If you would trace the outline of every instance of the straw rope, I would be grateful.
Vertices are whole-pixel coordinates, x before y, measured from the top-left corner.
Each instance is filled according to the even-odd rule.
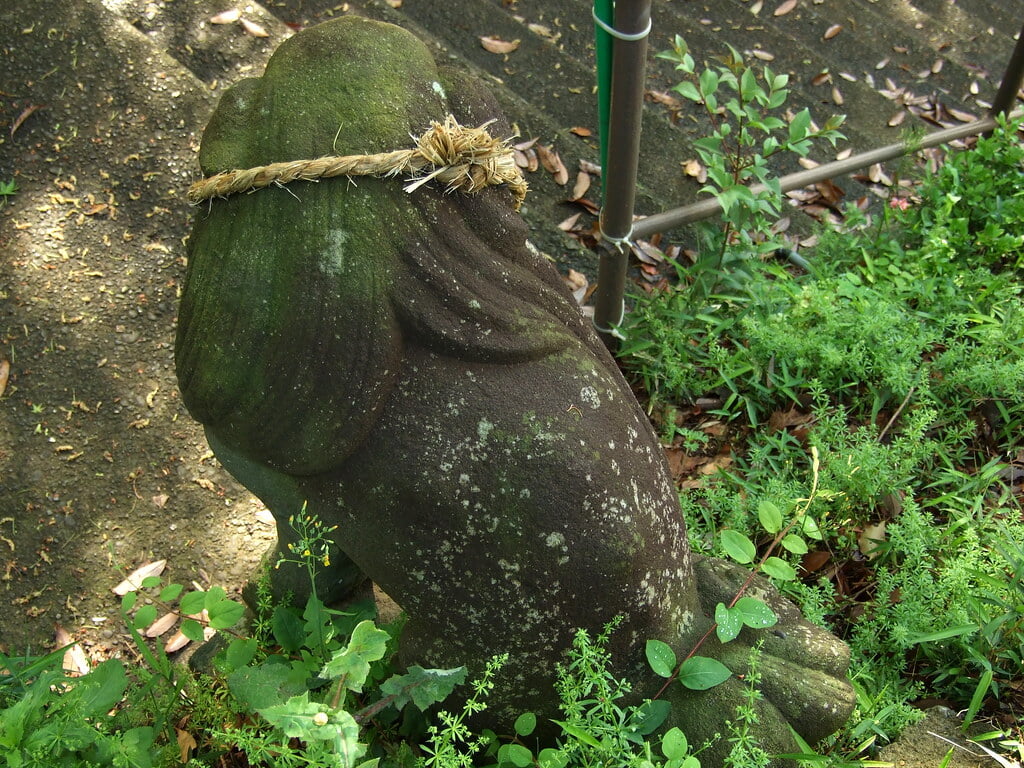
[[[387,177],[400,175],[410,179],[404,190],[411,193],[433,179],[443,184],[448,192],[475,193],[490,185],[508,185],[515,197],[517,210],[525,198],[527,185],[514,160],[513,150],[506,141],[493,138],[486,129],[494,120],[475,128],[461,126],[450,114],[443,123],[433,122],[428,130],[416,140],[416,148],[368,155],[329,156],[316,159],[275,163],[249,169],[222,172],[193,184],[188,190],[188,200],[193,203],[243,192],[250,192],[272,185],[282,185],[298,180],[310,181],[339,176],[364,176]]]

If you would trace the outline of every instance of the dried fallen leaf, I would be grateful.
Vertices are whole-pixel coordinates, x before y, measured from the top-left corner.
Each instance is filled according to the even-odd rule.
[[[812,86],[819,86],[829,82],[831,82],[831,74],[828,70],[824,70],[813,77],[811,81]]]
[[[831,39],[837,36],[843,29],[843,25],[839,24],[833,24],[827,28],[823,36],[824,39],[827,40]]]
[[[836,160],[839,161],[844,160],[848,158],[852,155],[852,148],[847,148],[842,150],[836,154]]]
[[[209,19],[209,23],[217,25],[228,24],[238,21],[241,17],[241,11],[236,8],[230,9],[215,15]]]
[[[781,3],[775,10],[773,14],[776,17],[787,15],[796,8],[798,0],[785,0],[785,2]]]
[[[0,398],[4,393],[8,383],[10,372],[10,362],[3,358],[0,362]]]
[[[869,560],[873,559],[877,556],[880,543],[885,541],[886,535],[886,525],[884,521],[879,523],[865,526],[858,536],[858,546],[860,550]]]
[[[28,117],[43,106],[34,104],[25,108],[14,121],[12,125],[9,133],[12,138],[17,130],[18,130]]]
[[[403,0],[386,0],[387,4],[392,8],[396,9],[402,7]]]
[[[199,486],[209,491],[216,492],[216,487],[214,483],[210,480],[202,477],[198,477],[193,479]]]
[[[969,123],[975,121],[977,118],[972,114],[952,107],[948,107],[947,110],[950,115],[957,120],[964,123]]]
[[[698,182],[703,183],[707,181],[707,169],[702,163],[695,159],[691,159],[682,163],[682,169],[684,174],[697,180]]]
[[[762,9],[763,5],[763,0],[755,0],[750,7],[750,13],[755,16],[759,15]]]
[[[556,183],[560,185],[565,185],[568,181],[568,172],[558,153],[552,147],[548,147],[538,144],[536,148],[539,158],[541,164],[548,172],[552,174]]]
[[[265,38],[269,37],[269,34],[264,27],[257,23],[242,17],[241,23],[246,32],[253,37],[261,38]]]
[[[151,500],[153,504],[157,507],[163,509],[170,497],[168,494],[159,494],[153,496]]]
[[[809,573],[813,573],[819,570],[829,561],[831,556],[828,551],[813,551],[803,555],[801,562],[801,567],[804,572]]]
[[[166,653],[173,653],[185,647],[191,642],[189,638],[184,635],[179,629],[165,644],[164,649]]]
[[[884,68],[889,64],[890,60],[889,58],[884,58],[875,64],[875,69],[880,70]]]
[[[483,48],[491,53],[498,54],[507,54],[516,50],[522,42],[518,39],[511,41],[506,41],[499,38],[487,36],[482,36],[479,38]]]
[[[151,576],[159,576],[165,568],[167,562],[165,558],[157,561],[142,565],[135,570],[124,580],[114,587],[112,591],[119,596],[123,596],[130,592],[137,591],[141,586],[142,581]]]
[[[579,126],[575,126],[570,128],[570,132],[578,136],[586,138],[592,135],[591,129],[585,127]]]
[[[758,48],[756,48],[751,51],[751,53],[754,57],[760,60],[770,62],[775,60],[775,56],[769,52]]]
[[[938,74],[942,71],[944,64],[944,59],[938,59],[931,65],[931,74]]]
[[[71,676],[81,676],[86,674],[91,670],[90,665],[83,649],[60,624],[55,624],[55,645],[59,648],[66,648],[62,660],[62,669]]]
[[[565,219],[557,225],[560,230],[567,232],[572,231],[577,223],[583,212],[578,212]]]
[[[581,158],[579,165],[580,169],[594,176],[601,177],[602,170],[600,165]]]
[[[583,171],[579,171],[571,194],[568,201],[574,201],[578,200],[584,196],[590,187],[591,181],[590,175]]]
[[[834,86],[831,93],[833,102],[838,106],[842,106],[844,103],[844,99],[841,92],[838,88]]]
[[[903,123],[905,119],[907,114],[905,110],[901,110],[890,118],[887,123],[888,126],[893,127],[898,126]]]
[[[537,143],[538,139],[537,138],[533,138],[526,141],[515,144],[514,148],[518,150],[523,151],[527,150],[531,148]]]
[[[195,739],[189,732],[176,727],[176,737],[179,748],[180,757],[180,761],[183,765],[188,762],[191,751],[197,748],[197,743]],[[401,4],[401,0],[388,0],[389,3],[396,7],[395,3]]]
[[[589,285],[589,280],[583,273],[570,269],[567,276],[564,277],[564,281],[571,292],[578,305],[583,305]]]
[[[161,636],[175,626],[179,618],[178,614],[173,612],[169,612],[156,620],[146,629],[144,633],[146,637],[153,638]]]

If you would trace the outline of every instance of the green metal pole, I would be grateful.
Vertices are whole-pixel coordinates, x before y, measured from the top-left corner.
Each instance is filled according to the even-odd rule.
[[[595,21],[595,48],[598,106],[598,123],[600,147],[600,162],[603,168],[607,163],[608,134],[610,103],[612,60],[613,45],[611,35]],[[595,17],[610,27],[614,22],[614,0],[594,0],[593,12]]]

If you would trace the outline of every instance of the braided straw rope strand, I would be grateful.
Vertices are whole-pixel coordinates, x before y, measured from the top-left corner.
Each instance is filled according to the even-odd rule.
[[[253,191],[272,185],[283,185],[297,180],[312,181],[339,176],[373,176],[378,177],[405,176],[411,181],[403,188],[410,193],[432,180],[444,184],[447,192],[475,193],[488,186],[506,184],[515,195],[517,211],[526,196],[527,185],[514,160],[513,151],[508,142],[494,138],[485,130],[494,120],[475,128],[461,126],[450,114],[443,123],[433,122],[428,130],[416,140],[416,148],[368,155],[329,156],[316,159],[275,163],[249,169],[222,172],[193,184],[188,191],[188,200],[194,204],[212,198]]]

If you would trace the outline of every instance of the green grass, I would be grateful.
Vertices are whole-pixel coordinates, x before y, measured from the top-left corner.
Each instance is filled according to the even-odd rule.
[[[1024,682],[1024,525],[1018,495],[1006,482],[1008,463],[1020,458],[1024,423],[1024,316],[1020,282],[1024,251],[1024,150],[1015,124],[981,140],[975,151],[954,153],[936,173],[922,178],[903,205],[890,205],[872,219],[850,210],[843,230],[824,230],[804,272],[769,259],[729,252],[730,273],[706,267],[677,268],[678,281],[668,290],[637,294],[620,359],[654,415],[697,413],[689,420],[664,428],[669,444],[680,430],[690,438],[713,419],[729,423],[727,435],[708,440],[711,452],[730,444],[734,461],[728,469],[681,496],[695,549],[723,555],[717,531],[729,527],[755,536],[758,504],[768,501],[787,511],[810,492],[810,446],[821,456],[820,489],[809,510],[826,538],[800,583],[783,585],[813,619],[835,630],[851,644],[860,707],[848,730],[835,739],[835,751],[863,755],[918,716],[912,705],[921,698],[941,698],[979,720],[1024,707],[1019,689]],[[806,421],[795,429],[771,418],[791,409]],[[698,397],[719,404],[709,413],[694,412]]]

